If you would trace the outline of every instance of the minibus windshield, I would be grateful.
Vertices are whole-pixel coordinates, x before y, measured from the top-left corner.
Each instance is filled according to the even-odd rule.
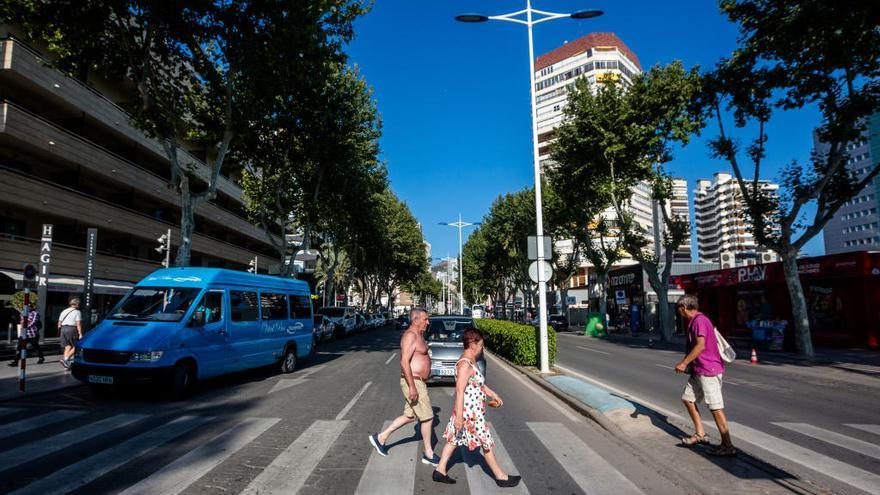
[[[108,319],[119,320],[148,321],[161,321],[176,322],[181,320],[201,290],[194,288],[181,288],[143,287],[135,289],[125,297],[108,317]]]

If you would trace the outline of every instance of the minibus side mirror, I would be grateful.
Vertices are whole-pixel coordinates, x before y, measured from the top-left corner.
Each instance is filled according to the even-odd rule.
[[[201,310],[198,310],[194,312],[189,325],[196,327],[203,327],[205,324],[205,311]]]

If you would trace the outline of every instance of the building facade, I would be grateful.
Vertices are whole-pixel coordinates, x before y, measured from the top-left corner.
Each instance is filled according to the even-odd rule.
[[[749,223],[744,213],[745,207],[736,180],[731,174],[721,172],[714,174],[714,180],[700,179],[694,192],[694,204],[698,254],[698,261],[702,263],[722,263],[721,267],[775,261],[775,256],[760,249],[753,235],[749,230]],[[759,183],[762,189],[773,194],[778,194],[779,185],[762,179]]]
[[[667,210],[673,218],[678,218],[686,221],[690,226],[689,199],[687,179],[675,178],[673,181],[673,186],[672,197],[667,202]],[[691,231],[688,227],[688,234],[686,238],[673,253],[673,263],[688,263],[692,262]]]
[[[46,336],[53,336],[55,326],[51,323],[71,295],[82,293],[87,229],[98,228],[95,266],[95,307],[99,316],[134,283],[161,266],[164,255],[156,251],[158,238],[171,229],[172,257],[179,244],[179,196],[167,186],[170,170],[162,145],[135,128],[120,104],[130,100],[121,85],[92,74],[85,80],[76,79],[52,68],[50,59],[16,35],[12,28],[0,26],[0,254],[0,298],[8,298],[21,284],[22,265],[38,262],[43,224],[53,225],[52,251],[48,282],[49,291],[45,319]],[[246,220],[241,190],[233,176],[221,178],[216,199],[196,206],[191,265],[247,270],[251,260],[258,256],[260,272],[278,273],[277,255],[264,232]],[[204,154],[196,148],[180,155],[204,184],[209,176]]]
[[[823,229],[823,233],[826,255],[865,250],[880,250],[880,194],[880,177],[878,177],[841,207]],[[849,156],[846,167],[859,180],[861,180],[876,167],[880,158],[880,114],[875,114],[869,120],[859,139],[846,145]],[[816,133],[814,133],[814,148],[820,154],[827,152],[828,146],[820,142]]]

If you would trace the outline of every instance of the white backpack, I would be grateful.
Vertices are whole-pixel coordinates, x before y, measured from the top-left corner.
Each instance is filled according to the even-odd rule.
[[[720,333],[716,327],[714,330],[719,353],[722,359],[726,363],[732,363],[736,358],[736,352],[734,348],[728,343]]]

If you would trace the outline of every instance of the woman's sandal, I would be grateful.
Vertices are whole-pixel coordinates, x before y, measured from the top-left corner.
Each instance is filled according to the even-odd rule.
[[[728,446],[720,445],[707,451],[708,454],[714,456],[737,456],[737,449],[731,445],[732,446]]]
[[[682,438],[680,443],[682,446],[686,446],[690,447],[699,444],[709,444],[709,438],[707,434],[701,436],[694,434],[689,437]]]

